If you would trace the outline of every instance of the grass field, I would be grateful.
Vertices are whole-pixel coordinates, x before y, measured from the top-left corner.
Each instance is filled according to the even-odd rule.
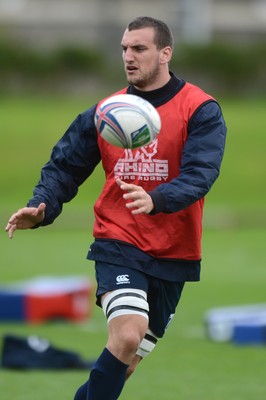
[[[175,319],[170,326],[165,338],[127,384],[121,400],[196,400],[262,400],[266,394],[265,371],[265,348],[252,346],[242,347],[227,343],[215,343],[208,340],[205,333],[203,320],[205,312],[212,307],[265,302],[266,260],[265,254],[266,198],[266,170],[265,166],[266,126],[265,112],[266,99],[254,100],[220,100],[228,126],[227,146],[221,176],[208,196],[206,204],[202,278],[201,283],[187,285]],[[73,99],[29,97],[0,99],[1,160],[0,199],[1,284],[40,275],[87,275],[94,281],[93,265],[85,259],[88,247],[92,240],[91,232],[93,220],[92,206],[102,184],[102,175],[100,169],[83,185],[77,198],[65,206],[63,214],[52,226],[34,231],[17,232],[15,238],[10,242],[3,229],[10,214],[27,201],[39,176],[40,168],[49,157],[51,147],[78,113],[93,103],[84,99]],[[35,334],[48,338],[56,346],[79,352],[84,358],[95,359],[105,344],[106,334],[105,322],[100,310],[95,308],[92,319],[82,324],[60,323],[50,323],[38,325],[16,324],[0,324],[0,336],[8,332],[24,335]],[[87,372],[14,372],[0,369],[1,400],[72,399],[76,388],[86,379]]]

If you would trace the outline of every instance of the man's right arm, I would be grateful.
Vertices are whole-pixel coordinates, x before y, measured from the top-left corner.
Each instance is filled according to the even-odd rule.
[[[97,134],[94,122],[95,105],[77,117],[63,136],[54,147],[49,161],[45,165],[42,169],[40,180],[34,189],[33,196],[28,202],[27,207],[38,207],[40,203],[46,203],[45,219],[38,225],[44,226],[52,223],[57,216],[61,213],[63,204],[74,198],[78,191],[78,187],[90,176],[96,166],[100,162],[101,157],[97,141]]]

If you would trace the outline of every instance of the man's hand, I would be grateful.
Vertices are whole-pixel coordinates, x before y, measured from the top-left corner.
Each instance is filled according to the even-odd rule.
[[[154,206],[152,199],[148,193],[140,186],[123,182],[121,179],[117,179],[116,182],[120,188],[120,189],[124,191],[123,197],[126,200],[130,201],[126,203],[126,207],[131,210],[131,214],[148,214],[153,210]]]
[[[42,203],[37,207],[39,208],[31,207],[26,207],[18,210],[17,212],[13,214],[9,220],[5,229],[6,233],[7,231],[10,239],[13,238],[14,232],[18,229],[29,229],[33,227],[37,224],[43,221],[45,214],[46,204]]]

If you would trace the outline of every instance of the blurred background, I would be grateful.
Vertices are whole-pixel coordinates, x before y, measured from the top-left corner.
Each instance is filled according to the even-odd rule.
[[[171,68],[179,77],[198,85],[218,99],[222,108],[228,129],[227,145],[220,176],[206,199],[204,221],[202,279],[200,283],[187,285],[175,319],[167,332],[166,338],[128,384],[121,399],[140,399],[175,399],[260,400],[266,396],[265,365],[266,321],[263,322],[260,344],[241,346],[231,342],[214,343],[206,333],[205,315],[211,308],[262,304],[266,303],[265,289],[266,275],[265,243],[266,239],[266,176],[265,159],[266,135],[266,0],[134,0],[0,0],[0,229],[0,285],[3,289],[7,285],[44,276],[62,278],[77,276],[87,279],[94,289],[89,291],[87,316],[81,321],[18,322],[7,320],[0,321],[0,336],[9,332],[26,336],[33,333],[47,338],[57,345],[77,351],[87,358],[95,358],[105,344],[106,328],[101,311],[94,306],[95,281],[93,264],[86,260],[87,251],[92,240],[93,206],[103,184],[101,165],[81,188],[76,198],[64,207],[63,213],[51,226],[32,231],[17,231],[13,240],[9,240],[4,230],[7,221],[11,214],[26,204],[39,177],[41,168],[49,158],[52,147],[63,134],[75,117],[104,97],[126,85],[122,63],[120,41],[126,25],[138,15],[149,15],[163,20],[170,26],[175,38],[175,50]],[[35,371],[30,374],[0,369],[1,400],[23,400],[55,398],[70,399],[75,390],[87,377],[87,373],[65,372],[52,373]],[[0,316],[5,307],[0,295]]]
[[[63,89],[78,92],[92,92],[96,83],[104,86],[111,83],[116,84],[123,80],[120,58],[120,42],[122,33],[128,22],[139,15],[152,15],[166,21],[173,31],[176,43],[176,48],[173,67],[186,78],[204,83],[205,88],[244,94],[251,93],[262,93],[265,88],[265,65],[266,5],[264,0],[167,0],[163,2],[156,0],[114,1],[102,0],[0,0],[0,68],[1,76],[0,89],[12,91],[35,89],[42,90]]]

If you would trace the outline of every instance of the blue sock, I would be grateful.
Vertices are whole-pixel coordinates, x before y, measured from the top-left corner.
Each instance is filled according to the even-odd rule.
[[[79,388],[73,400],[117,400],[122,390],[125,383],[126,375],[126,371],[129,366],[125,364],[112,355],[106,347],[96,362],[91,372],[89,380],[83,385]]]

